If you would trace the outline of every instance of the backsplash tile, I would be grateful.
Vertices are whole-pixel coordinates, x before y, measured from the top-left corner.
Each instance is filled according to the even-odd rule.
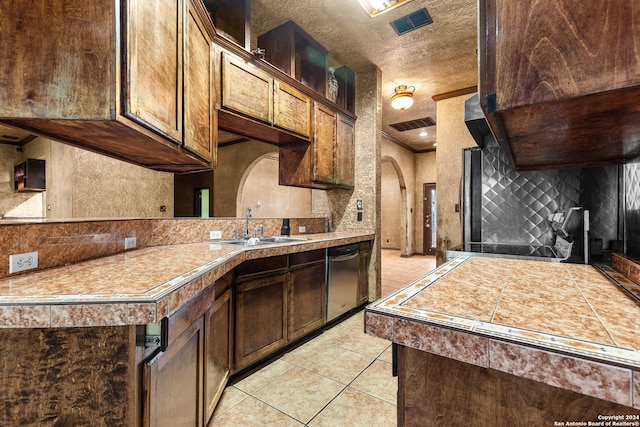
[[[17,225],[10,225],[8,226],[0,227],[0,277],[5,277],[9,275],[9,264],[8,260],[10,254],[20,253],[20,237],[21,227]]]
[[[78,235],[78,223],[55,223],[51,224],[31,224],[22,226],[20,245],[20,252],[38,251],[38,269],[43,269],[71,263],[75,263],[79,261],[81,250],[78,246],[79,235]]]
[[[209,239],[210,231],[221,230],[223,239],[233,238],[233,230],[238,230],[244,235],[245,220],[241,218],[169,218],[163,219],[74,220],[34,223],[0,224],[0,278],[8,277],[8,257],[12,254],[34,251],[38,251],[38,270],[70,264],[124,252],[124,238],[129,237],[136,237],[136,248],[203,242]],[[298,227],[305,226],[305,233],[321,233],[327,230],[327,218],[291,218],[291,234],[298,234]],[[256,218],[250,220],[249,229],[250,233],[258,229],[259,225],[263,225],[265,235],[280,235],[282,218]]]

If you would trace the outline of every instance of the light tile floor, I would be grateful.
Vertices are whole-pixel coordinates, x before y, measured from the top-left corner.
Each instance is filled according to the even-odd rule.
[[[391,351],[390,342],[363,333],[363,310],[297,348],[285,354],[253,374],[226,388],[219,403],[210,426],[267,426],[390,427],[396,425],[396,409],[397,379],[392,376]],[[400,251],[382,250],[382,293],[386,295],[404,284],[410,283],[435,268],[435,257],[420,257],[400,258]]]

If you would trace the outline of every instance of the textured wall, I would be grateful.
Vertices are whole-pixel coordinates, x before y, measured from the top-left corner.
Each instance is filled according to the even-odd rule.
[[[442,100],[437,102],[437,171],[437,200],[436,205],[437,223],[437,265],[445,262],[445,250],[462,244],[463,227],[461,214],[455,210],[455,206],[460,203],[460,188],[463,171],[463,148],[477,146],[464,122],[464,102],[470,95],[466,95]]]
[[[8,216],[43,216],[50,218],[68,218],[169,217],[173,216],[173,174],[154,171],[44,138],[39,137],[24,146],[21,155],[22,159],[37,158],[46,160],[46,180],[47,190],[42,193],[29,193],[25,196],[21,195],[6,193],[0,208]],[[6,164],[15,162],[2,160],[0,175],[7,173]],[[31,204],[28,213],[21,207],[25,202],[24,197],[29,198]],[[160,205],[166,206],[166,212],[160,212]],[[4,183],[3,188],[8,189]]]
[[[415,222],[414,245],[414,249],[416,253],[422,253],[423,247],[423,225],[422,221],[423,201],[422,195],[423,189],[423,184],[436,183],[436,151],[432,152],[415,154],[415,193],[414,218]],[[439,190],[436,186],[436,202],[439,196]]]
[[[75,153],[76,174],[73,178],[72,197],[72,216],[79,218],[104,217],[136,217],[140,218],[173,217],[174,195],[174,179],[172,173],[154,171],[87,151],[78,149]],[[165,212],[161,211],[161,206],[165,207]],[[61,163],[65,161],[60,159]]]
[[[402,234],[406,234],[406,219],[402,222],[402,215],[406,213],[406,200],[403,205],[400,183],[394,165],[389,161],[383,160],[381,170],[381,239],[381,247],[391,249],[400,249],[402,242]]]
[[[246,172],[244,182],[239,191],[236,217],[242,217],[246,215],[246,208],[251,207],[253,218],[260,218],[307,217],[311,216],[311,189],[279,185],[279,164],[276,152],[271,156],[263,157],[252,164]]]
[[[360,229],[376,231],[377,235],[372,250],[372,257],[369,270],[369,300],[379,299],[381,293],[380,274],[380,203],[381,175],[380,171],[381,151],[381,71],[373,66],[367,69],[356,70],[356,113],[357,119],[355,127],[355,188],[351,190],[312,190],[312,213],[318,215],[331,214],[334,229]],[[363,201],[363,221],[357,221],[356,202],[359,199]]]
[[[245,142],[221,147],[218,150],[218,166],[214,171],[214,181],[213,198],[214,204],[213,217],[236,217],[237,194],[241,186],[244,174],[248,167],[258,159],[269,153],[273,153],[278,151],[277,147],[271,144],[253,140]]]
[[[13,146],[0,144],[0,217],[41,217],[43,214],[43,195],[39,193],[24,192],[18,193],[14,191],[14,166],[27,158]]]
[[[397,214],[396,218],[389,221],[383,215],[381,226],[383,235],[382,242],[383,247],[391,247],[400,248],[402,256],[409,256],[415,253],[414,240],[415,212],[414,207],[418,189],[415,186],[415,161],[414,154],[408,150],[383,138],[381,146],[383,160],[389,161],[395,170],[396,174],[395,184],[400,195],[396,203],[400,204],[394,208],[401,210]],[[385,192],[389,187],[389,183],[385,183],[385,178],[394,175],[382,174],[382,193],[381,200],[383,211],[386,205],[393,202],[388,201]],[[387,239],[397,242],[396,246],[391,245],[387,246]]]

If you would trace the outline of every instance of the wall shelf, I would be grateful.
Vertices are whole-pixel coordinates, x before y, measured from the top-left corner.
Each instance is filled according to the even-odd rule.
[[[27,159],[27,160],[19,164],[14,167],[14,190],[19,192],[22,191],[46,191],[45,166],[45,160],[35,159]]]

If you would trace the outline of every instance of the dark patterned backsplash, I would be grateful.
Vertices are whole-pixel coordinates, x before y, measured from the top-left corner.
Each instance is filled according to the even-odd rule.
[[[547,218],[549,214],[575,206],[581,206],[590,211],[590,239],[602,239],[602,249],[610,249],[612,241],[622,240],[626,241],[627,253],[640,255],[640,161],[622,165],[609,165],[597,167],[518,172],[512,169],[504,153],[490,137],[482,151],[481,237],[483,242],[543,245],[552,245],[554,236]]]
[[[624,207],[625,237],[625,244],[626,248],[625,253],[640,257],[640,157],[631,162],[624,165]]]

